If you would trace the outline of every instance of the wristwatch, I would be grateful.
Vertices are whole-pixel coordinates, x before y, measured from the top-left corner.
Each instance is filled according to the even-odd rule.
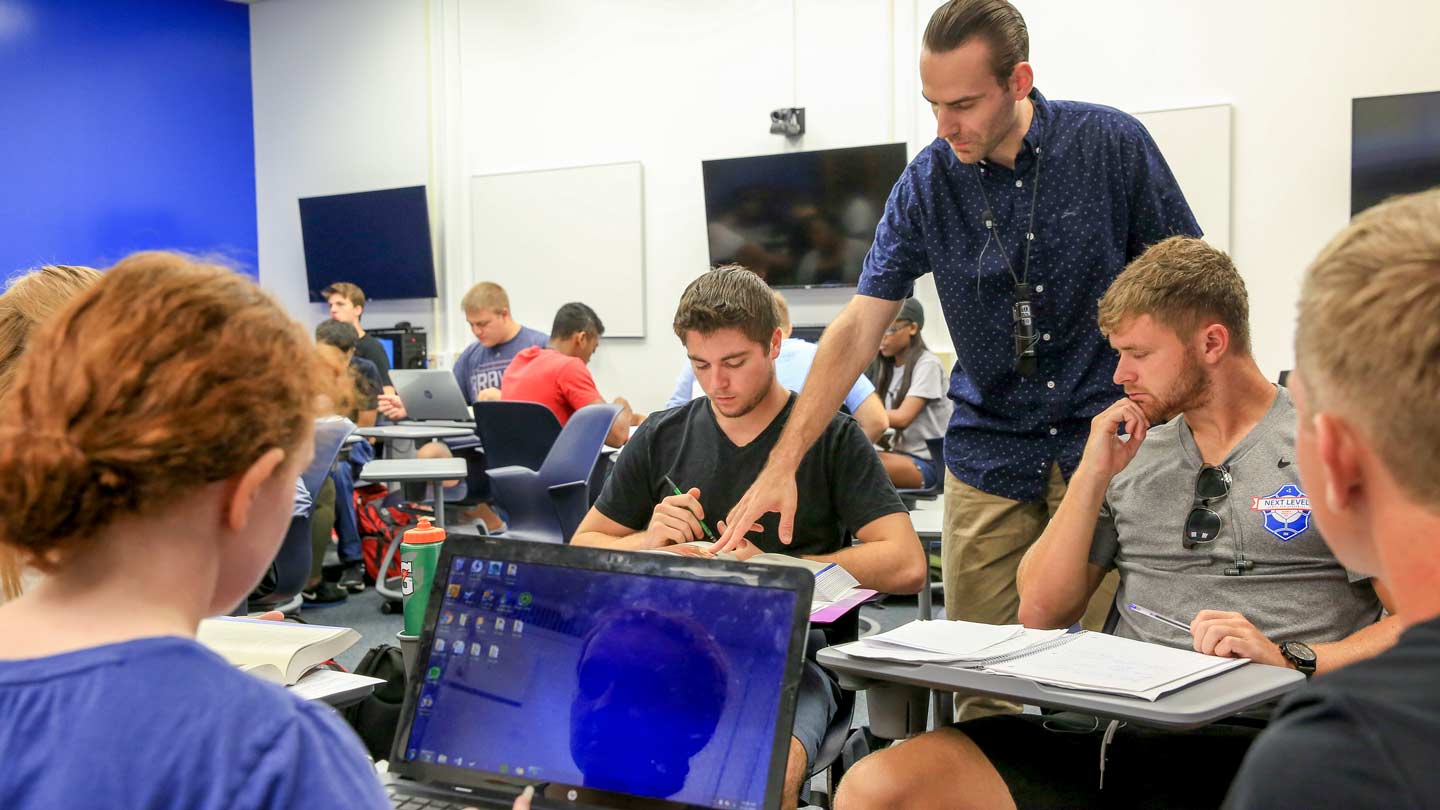
[[[1312,648],[1301,641],[1282,641],[1278,646],[1283,657],[1293,665],[1295,669],[1304,674],[1308,678],[1316,672],[1316,656]]]

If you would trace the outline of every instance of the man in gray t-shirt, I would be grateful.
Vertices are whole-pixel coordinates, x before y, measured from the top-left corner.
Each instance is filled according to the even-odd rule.
[[[1222,460],[1231,478],[1227,494],[1207,504],[1220,519],[1218,533],[1210,540],[1184,548],[1185,525],[1193,506],[1191,497],[1204,464],[1184,414],[1150,430],[1134,459],[1111,481],[1095,527],[1088,561],[1104,570],[1119,569],[1115,634],[1171,646],[1192,646],[1191,634],[1125,608],[1131,602],[1186,622],[1205,609],[1232,611],[1245,615],[1271,640],[1335,641],[1378,621],[1382,607],[1370,580],[1341,568],[1310,517],[1308,498],[1301,485],[1294,459],[1295,415],[1289,394],[1281,387],[1262,419]]]
[[[1157,243],[1123,271],[1099,303],[1100,327],[1120,356],[1114,376],[1127,395],[1094,418],[1082,458],[1054,517],[1018,566],[1019,617],[1028,627],[1067,628],[1079,620],[1105,574],[1119,569],[1113,632],[1146,641],[1322,674],[1392,647],[1400,629],[1396,617],[1382,618],[1384,588],[1345,569],[1331,554],[1311,521],[1310,504],[1294,464],[1295,412],[1288,393],[1265,380],[1250,352],[1247,293],[1229,257],[1196,239],[1177,237]],[[851,808],[910,806],[980,807],[1093,806],[1215,807],[1256,731],[1250,726],[1222,725],[1178,733],[1150,731],[1132,726],[1108,732],[1100,720],[1069,727],[1041,716],[982,718],[930,733],[865,759],[847,774],[836,803]],[[1134,609],[1131,605],[1189,626],[1188,632]],[[1106,762],[1102,793],[1094,765]]]

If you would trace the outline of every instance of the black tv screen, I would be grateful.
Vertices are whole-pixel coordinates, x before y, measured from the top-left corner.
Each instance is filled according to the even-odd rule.
[[[436,284],[425,187],[421,186],[306,198],[298,200],[310,301],[323,302],[321,291],[332,283],[344,281],[359,285],[368,299],[436,298]]]
[[[1355,214],[1391,196],[1421,191],[1440,185],[1440,92],[1421,93],[1353,99],[1352,105],[1351,215]]]
[[[749,267],[775,287],[855,286],[889,193],[907,164],[904,143],[704,161],[703,173],[710,260],[712,264],[738,263]]]

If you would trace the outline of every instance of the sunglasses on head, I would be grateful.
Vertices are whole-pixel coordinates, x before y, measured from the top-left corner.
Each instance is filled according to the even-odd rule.
[[[1222,522],[1219,514],[1208,506],[1211,501],[1223,498],[1229,493],[1232,478],[1228,468],[1223,465],[1205,465],[1201,469],[1196,481],[1192,508],[1186,520],[1181,543],[1187,549],[1213,541],[1221,530]]]

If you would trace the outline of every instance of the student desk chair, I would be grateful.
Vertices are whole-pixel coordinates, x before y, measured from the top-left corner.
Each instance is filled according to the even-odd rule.
[[[554,442],[538,470],[516,465],[489,469],[492,487],[498,503],[506,512],[507,528],[498,536],[552,543],[568,543],[589,507],[589,480],[611,427],[622,406],[607,403],[586,406],[573,414]]]

